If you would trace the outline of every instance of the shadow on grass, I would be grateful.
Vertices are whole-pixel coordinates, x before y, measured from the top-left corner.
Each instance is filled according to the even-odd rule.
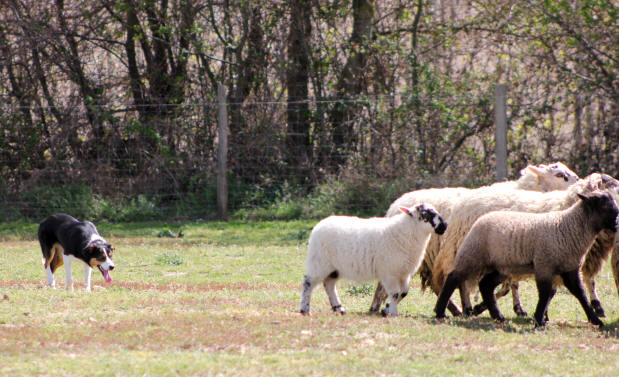
[[[466,317],[449,317],[443,320],[438,320],[432,316],[422,316],[429,324],[446,324],[472,330],[487,331],[502,331],[508,333],[531,333],[542,330],[534,328],[532,318],[526,317],[518,317],[505,319],[505,322],[500,323],[487,316],[477,316]]]
[[[443,320],[438,320],[432,316],[420,316],[420,318],[431,324],[446,324],[472,330],[489,331],[501,330],[507,333],[532,333],[545,331],[545,328],[535,328],[531,317],[518,317],[507,319],[502,323],[495,321],[489,317],[449,317]],[[598,330],[607,337],[619,338],[619,318],[614,321],[606,324],[603,328]],[[557,326],[562,329],[578,329],[583,327],[583,322],[563,321],[554,322],[551,320],[548,324]],[[590,326],[593,331],[597,327],[593,325],[587,324],[584,326]]]
[[[601,330],[601,331],[604,335],[608,337],[619,338],[619,318],[614,321],[606,324]]]

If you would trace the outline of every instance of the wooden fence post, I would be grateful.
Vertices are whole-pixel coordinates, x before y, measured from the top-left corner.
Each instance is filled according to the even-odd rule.
[[[227,105],[225,101],[225,89],[222,84],[218,84],[217,97],[218,95],[218,136],[217,181],[217,204],[218,218],[221,220],[228,220],[228,195],[227,172],[228,135],[228,120]]]
[[[497,84],[495,88],[495,144],[496,166],[496,177],[497,181],[505,181],[507,178],[507,127],[506,104],[507,84]]]

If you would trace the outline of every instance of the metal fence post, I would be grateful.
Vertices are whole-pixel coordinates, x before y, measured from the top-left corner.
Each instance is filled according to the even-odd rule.
[[[507,84],[497,84],[495,88],[495,144],[496,166],[496,177],[497,181],[505,181],[507,178],[507,127],[506,104]]]
[[[221,220],[227,220],[228,216],[228,195],[227,172],[228,135],[228,120],[227,105],[225,101],[225,89],[221,82],[218,86],[217,94],[218,98],[218,137],[217,172],[217,204],[218,218]]]

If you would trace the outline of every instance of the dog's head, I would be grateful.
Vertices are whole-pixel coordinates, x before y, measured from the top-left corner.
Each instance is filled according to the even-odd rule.
[[[96,239],[88,245],[85,251],[87,263],[92,267],[97,267],[102,274],[106,282],[111,282],[110,271],[114,269],[115,265],[112,259],[114,248],[113,246],[102,239]]]

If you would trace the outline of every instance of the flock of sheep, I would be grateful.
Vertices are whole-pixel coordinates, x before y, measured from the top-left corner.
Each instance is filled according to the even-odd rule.
[[[619,237],[616,230],[619,225],[619,181],[606,174],[594,173],[582,179],[561,162],[548,165],[531,165],[521,171],[521,177],[516,181],[497,183],[475,189],[461,188],[437,188],[414,191],[404,194],[389,207],[385,217],[366,219],[347,216],[331,216],[319,222],[311,232],[301,295],[301,314],[310,314],[311,291],[322,282],[333,310],[341,314],[345,313],[336,290],[336,281],[341,278],[358,281],[379,280],[370,311],[378,311],[388,298],[383,315],[397,315],[397,304],[408,294],[410,277],[419,271],[423,288],[429,287],[439,296],[434,310],[437,318],[444,318],[447,309],[455,316],[479,314],[487,309],[494,320],[504,321],[495,300],[511,291],[516,315],[526,317],[518,296],[518,281],[533,277],[537,286],[539,298],[534,316],[536,327],[543,327],[548,319],[547,308],[559,284],[563,284],[579,301],[591,323],[602,327],[603,309],[595,290],[595,278],[613,250],[613,274],[619,291]],[[473,308],[469,294],[478,287],[483,301]],[[449,299],[456,288],[460,291],[462,310]],[[495,295],[495,287],[503,285]],[[586,285],[590,299],[584,294]]]

